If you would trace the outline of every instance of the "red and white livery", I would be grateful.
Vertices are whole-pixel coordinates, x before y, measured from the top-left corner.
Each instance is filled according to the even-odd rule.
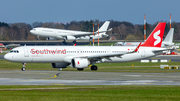
[[[102,63],[123,62],[127,62],[134,61],[155,56],[160,54],[164,51],[168,49],[164,48],[161,48],[162,41],[164,33],[166,23],[162,22],[157,25],[157,26],[150,35],[145,42],[141,45],[141,42],[137,47],[135,46],[84,46],[25,46],[14,48],[11,52],[6,54],[4,57],[6,60],[14,62],[27,63],[51,63],[53,68],[65,68],[68,66],[72,66],[73,68],[77,68],[78,70],[82,70],[92,64],[91,69],[92,70],[97,70],[97,65],[96,67],[95,63]],[[25,70],[25,67],[23,67],[22,70]]]

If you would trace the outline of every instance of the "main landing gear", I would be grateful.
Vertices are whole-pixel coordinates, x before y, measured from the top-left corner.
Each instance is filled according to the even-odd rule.
[[[91,70],[95,71],[99,68],[97,66],[93,65],[91,66]],[[78,71],[83,71],[85,69],[83,68],[77,68]]]
[[[63,45],[67,44],[65,38],[62,42]]]
[[[22,63],[23,65],[24,66],[20,69],[23,71],[27,70],[26,69],[25,67],[26,63]]]
[[[95,62],[92,62],[91,70],[92,70],[96,71],[98,68],[95,64],[94,66]]]
[[[99,68],[97,66],[93,65],[92,67],[91,65],[91,70],[95,70],[95,71]]]

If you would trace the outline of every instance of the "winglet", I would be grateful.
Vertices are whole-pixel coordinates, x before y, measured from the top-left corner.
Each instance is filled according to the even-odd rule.
[[[136,52],[139,50],[139,46],[140,47],[142,42],[140,42],[140,44],[136,47],[137,48],[133,51]]]

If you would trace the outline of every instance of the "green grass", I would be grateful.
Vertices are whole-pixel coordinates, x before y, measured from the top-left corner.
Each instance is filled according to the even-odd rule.
[[[4,55],[8,53],[0,53],[0,55]]]
[[[120,100],[127,101],[179,101],[180,97],[180,86],[123,86],[119,85],[117,86],[0,86],[0,100],[3,101],[122,101]]]
[[[180,64],[179,62],[174,62],[160,63],[149,63],[133,62],[128,62],[126,63],[103,63],[95,64],[98,66],[98,70],[93,72],[135,72],[150,73],[167,72],[180,72],[180,70],[168,70],[160,69],[160,65],[166,65],[175,66],[179,66]],[[53,68],[51,67],[51,63],[27,63],[26,66],[26,70],[51,70],[55,71],[59,70],[57,68]],[[11,62],[4,60],[0,60],[0,70],[20,70],[22,66],[22,64],[20,63]],[[63,68],[63,71],[76,71],[78,70],[71,67],[67,67],[69,68]],[[84,71],[91,72],[90,67],[86,68],[85,67]]]
[[[8,53],[6,52],[4,53],[0,53],[0,55],[4,55]],[[12,51],[10,49],[8,50],[2,50],[5,51]]]

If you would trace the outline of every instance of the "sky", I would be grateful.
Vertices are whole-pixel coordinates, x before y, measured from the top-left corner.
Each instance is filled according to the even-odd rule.
[[[146,20],[147,23],[152,24],[157,23],[155,22],[162,21],[169,22],[170,18],[169,14],[171,13],[172,17],[172,23],[173,21],[178,22],[180,22],[180,14],[179,10],[180,0],[0,0],[0,5],[1,3],[0,10],[0,22],[11,23],[26,23],[31,24],[34,22],[55,22],[53,23],[60,22],[82,21],[87,21],[99,19],[97,20],[102,21],[110,20],[119,21],[125,21],[129,22],[133,24],[143,24],[144,22],[144,14],[146,14],[147,15]]]

